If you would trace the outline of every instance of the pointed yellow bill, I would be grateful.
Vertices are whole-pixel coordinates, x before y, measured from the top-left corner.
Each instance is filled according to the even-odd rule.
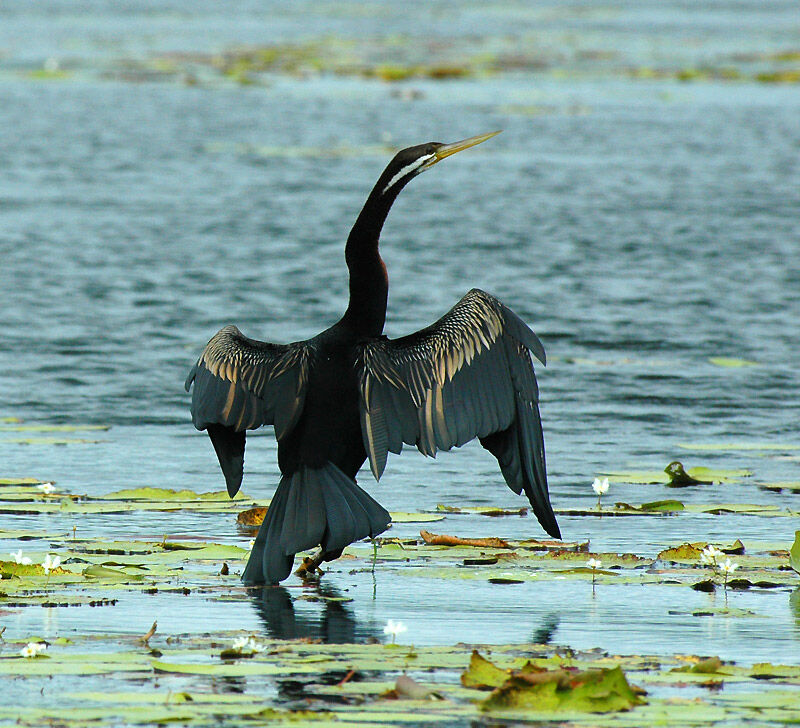
[[[436,163],[449,156],[461,151],[477,145],[499,134],[500,130],[475,136],[459,141],[440,146],[434,153],[434,157],[424,165],[425,170],[426,169]]]

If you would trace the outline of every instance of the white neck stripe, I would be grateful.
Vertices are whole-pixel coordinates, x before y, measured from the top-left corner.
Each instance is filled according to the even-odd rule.
[[[419,158],[404,167],[395,174],[383,189],[382,194],[384,194],[400,180],[416,171],[423,164],[436,155],[430,154]]]

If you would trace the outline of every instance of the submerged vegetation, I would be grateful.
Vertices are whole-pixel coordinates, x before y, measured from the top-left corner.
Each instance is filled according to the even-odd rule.
[[[307,40],[245,47],[232,47],[218,53],[182,52],[157,53],[143,58],[119,58],[109,65],[98,69],[78,58],[48,59],[43,67],[19,69],[20,73],[30,81],[64,81],[99,72],[104,78],[127,82],[176,81],[190,86],[229,82],[241,85],[269,84],[272,79],[283,77],[300,79],[324,75],[343,78],[372,79],[390,83],[427,80],[444,81],[493,78],[521,74],[566,78],[624,78],[628,80],[776,84],[800,84],[800,51],[792,48],[758,53],[733,51],[711,62],[706,58],[695,64],[674,61],[670,64],[647,65],[618,48],[587,47],[575,37],[555,47],[539,37],[501,38],[488,37],[421,39],[398,35],[357,39],[324,36]]]

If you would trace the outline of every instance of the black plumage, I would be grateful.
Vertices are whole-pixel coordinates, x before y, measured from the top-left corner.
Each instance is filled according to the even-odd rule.
[[[545,364],[545,351],[537,336],[505,305],[485,291],[472,289],[437,322],[413,334],[392,341],[383,336],[389,280],[378,250],[379,236],[390,207],[408,181],[443,158],[494,136],[490,133],[452,144],[429,143],[400,151],[380,176],[350,233],[345,250],[350,276],[350,302],[342,319],[312,339],[281,346],[246,338],[235,326],[226,326],[211,339],[186,380],[187,391],[193,382],[192,414],[195,427],[208,430],[231,496],[238,491],[242,479],[246,430],[272,424],[276,431],[281,478],[242,578],[247,584],[275,583],[289,575],[295,553],[320,545],[325,559],[337,558],[350,542],[383,532],[391,521],[388,512],[355,483],[355,475],[367,458],[376,480],[382,476],[389,452],[399,453],[405,443],[430,456],[477,438],[497,458],[506,483],[517,494],[525,492],[541,525],[552,537],[561,537],[549,500],[537,385],[530,354]]]

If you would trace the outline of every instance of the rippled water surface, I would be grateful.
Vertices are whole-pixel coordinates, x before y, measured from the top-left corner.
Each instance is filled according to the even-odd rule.
[[[767,503],[798,511],[799,495],[762,491],[757,483],[800,480],[800,377],[797,366],[800,311],[800,101],[796,83],[758,83],[759,57],[800,48],[793,2],[609,5],[421,3],[406,13],[387,3],[314,6],[243,3],[223,15],[215,3],[48,3],[0,7],[0,291],[0,415],[31,423],[111,425],[93,444],[24,444],[0,432],[1,475],[35,476],[77,493],[98,494],[138,485],[218,491],[223,482],[207,437],[191,428],[183,379],[205,342],[220,326],[234,322],[251,337],[283,342],[309,337],[337,320],[347,304],[343,243],[363,200],[395,148],[431,140],[450,141],[497,128],[505,133],[419,177],[401,194],[381,237],[391,285],[386,334],[395,337],[429,324],[474,285],[498,295],[537,331],[548,351],[548,367],[538,369],[552,499],[557,509],[594,505],[590,482],[599,472],[663,468],[669,461],[752,470],[746,482],[679,491],[682,501]],[[544,628],[557,643],[627,652],[710,652],[746,661],[796,661],[800,621],[785,590],[735,594],[736,606],[763,615],[759,620],[688,619],[685,613],[713,598],[684,588],[608,586],[592,601],[584,583],[464,586],[454,601],[452,584],[349,573],[345,561],[333,566],[325,581],[354,600],[331,616],[313,605],[296,605],[298,633],[335,629],[337,639],[376,635],[388,616],[405,620],[418,643],[530,641]],[[462,54],[500,48],[528,53],[522,68],[445,80],[420,77],[394,83],[342,73],[264,73],[248,84],[179,71],[164,78],[141,73],[140,63],[173,54],[215,54],[245,45],[288,43],[334,37],[377,42],[396,34],[412,59],[420,22],[428,32],[423,41]],[[364,472],[360,481],[391,511],[431,511],[437,504],[519,506],[488,454],[475,445],[430,461],[411,451],[392,459],[379,486]],[[562,517],[564,538],[591,541],[592,550],[654,554],[669,545],[697,539],[790,545],[798,525],[795,519],[699,515],[660,519]],[[155,615],[162,631],[236,627],[275,630],[268,605],[190,600],[177,612],[167,599],[133,595],[112,610],[65,610],[53,625],[31,608],[4,618],[13,632],[143,631],[136,614]],[[183,533],[246,544],[227,516],[174,514],[85,517],[85,535],[141,538]],[[274,439],[267,431],[249,444],[244,491],[266,499],[278,480]],[[433,530],[514,538],[543,536],[533,517],[496,519],[448,518]],[[661,486],[617,486],[608,499],[638,502],[676,496]],[[56,516],[2,516],[9,528],[68,529],[73,521]],[[680,81],[679,70],[738,64],[743,77]],[[701,451],[681,444],[768,443],[772,449]],[[392,534],[412,537],[420,526],[397,524]],[[711,361],[721,357],[753,363],[730,368]]]

